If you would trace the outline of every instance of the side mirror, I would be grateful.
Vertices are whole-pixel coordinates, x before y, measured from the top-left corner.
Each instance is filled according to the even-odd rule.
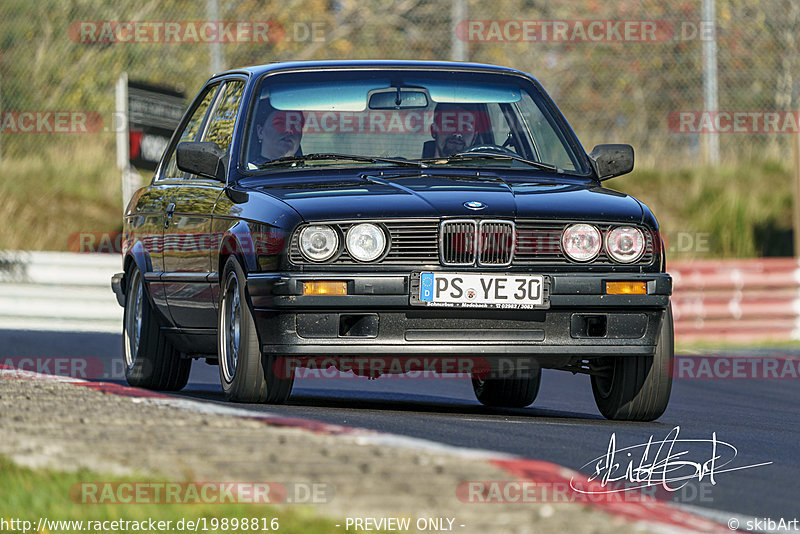
[[[215,142],[182,142],[177,145],[177,167],[182,171],[217,180],[226,183],[226,178],[224,158],[226,157],[226,152],[219,147]]]
[[[589,156],[599,180],[604,180],[629,173],[633,170],[634,162],[634,151],[632,146],[625,144],[602,144],[594,147]]]

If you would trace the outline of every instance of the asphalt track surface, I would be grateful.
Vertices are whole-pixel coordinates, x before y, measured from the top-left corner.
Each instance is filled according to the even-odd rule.
[[[715,484],[691,482],[684,490],[671,494],[675,502],[753,517],[791,520],[800,516],[800,385],[797,379],[709,379],[675,380],[668,411],[655,423],[623,423],[604,420],[595,407],[588,376],[545,370],[537,401],[527,409],[488,409],[475,400],[469,380],[453,378],[423,379],[394,378],[308,379],[297,380],[287,405],[276,406],[237,404],[238,407],[422,438],[455,446],[493,450],[549,461],[591,474],[594,468],[585,464],[606,454],[611,434],[615,434],[618,449],[666,437],[678,425],[681,439],[710,440],[713,436],[738,448],[738,455],[728,467],[773,462],[769,465],[715,474]],[[101,359],[108,369],[121,368],[111,362],[120,358],[121,336],[112,334],[47,332],[0,330],[0,361],[9,357],[80,357]],[[187,388],[178,395],[227,405],[219,385],[217,368],[196,360]],[[707,442],[678,444],[672,452],[689,451],[680,459],[702,463],[711,457],[711,445]],[[624,467],[629,461],[619,452],[616,459]],[[731,455],[726,447],[718,448],[717,454]],[[116,372],[108,381],[123,382]],[[756,351],[759,356],[770,355],[770,350]]]

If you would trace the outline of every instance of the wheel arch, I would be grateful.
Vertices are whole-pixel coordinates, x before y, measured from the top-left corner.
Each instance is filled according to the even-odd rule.
[[[217,261],[217,270],[220,280],[220,284],[223,284],[222,276],[225,264],[230,256],[237,256],[246,276],[249,272],[257,270],[257,262],[254,250],[252,231],[249,224],[244,221],[238,221],[224,232],[220,240]]]
[[[123,292],[127,292],[128,276],[132,267],[136,266],[143,275],[153,271],[151,258],[148,252],[141,241],[137,241],[127,252],[123,260],[123,269],[124,275],[122,285]],[[149,293],[149,289],[148,284],[145,284],[146,291]]]

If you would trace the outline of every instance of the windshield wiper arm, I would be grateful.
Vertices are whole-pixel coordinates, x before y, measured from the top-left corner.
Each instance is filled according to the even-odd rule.
[[[312,161],[335,160],[346,160],[371,163],[383,162],[397,165],[419,167],[424,167],[424,164],[418,161],[407,160],[398,158],[394,158],[352,155],[333,153],[315,153],[301,156],[288,156],[269,161],[258,165],[259,169],[268,167],[301,162]]]
[[[560,173],[565,172],[554,165],[547,164],[526,159],[519,156],[508,154],[497,154],[489,152],[467,152],[465,153],[457,153],[445,158],[435,158],[420,160],[428,162],[444,162],[449,163],[454,161],[476,159],[506,159],[521,162],[540,169]]]

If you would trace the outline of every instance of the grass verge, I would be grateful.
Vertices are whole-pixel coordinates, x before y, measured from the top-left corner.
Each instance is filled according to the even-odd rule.
[[[667,254],[668,260],[697,258],[737,258],[767,256],[789,256],[793,255],[792,226],[793,183],[791,169],[788,165],[772,161],[749,161],[733,165],[670,170],[658,169],[637,169],[629,176],[625,176],[606,182],[607,186],[632,195],[647,204],[657,217],[668,247]]]
[[[746,161],[713,168],[638,168],[630,175],[617,178],[604,185],[637,197],[650,207],[658,218],[668,246],[668,260],[698,257],[721,258],[792,255],[791,216],[793,192],[790,164],[771,161]],[[122,213],[120,174],[115,165],[114,138],[108,134],[82,135],[81,139],[62,138],[49,142],[43,137],[25,141],[29,146],[6,153],[0,167],[0,209],[7,221],[0,229],[0,249],[51,250],[66,250],[70,234],[78,232],[112,232],[120,230]],[[143,183],[150,177],[143,174]]]
[[[115,151],[113,140],[97,137],[84,136],[80,139],[59,140],[48,145],[43,135],[41,145],[4,155],[0,168],[0,210],[5,222],[0,228],[0,249],[13,250],[68,250],[68,239],[71,234],[82,232],[118,232],[122,226],[121,183],[120,174],[115,165]]]
[[[174,528],[179,520],[204,520],[207,530],[203,530],[203,523],[199,523],[198,532],[272,532],[272,519],[276,517],[279,532],[297,534],[324,534],[340,532],[332,520],[317,518],[310,507],[279,508],[261,504],[161,504],[137,503],[85,504],[81,502],[80,483],[133,482],[130,478],[107,476],[84,470],[72,473],[65,473],[48,470],[34,470],[19,466],[6,458],[0,456],[0,520],[18,519],[32,522],[30,532],[37,529],[40,517],[52,521],[82,521],[81,529],[76,525],[50,523],[41,533],[53,532],[106,531],[142,533],[153,531],[147,527],[138,529],[131,525],[105,523],[109,528],[92,528],[93,522],[128,521],[171,521]],[[232,518],[259,518],[256,528],[232,528]],[[4,530],[22,532],[24,525],[17,523],[17,529],[10,524],[2,525]],[[136,482],[165,482],[160,480],[143,477]],[[162,532],[184,532],[191,529],[173,528]],[[227,528],[221,523],[224,518],[228,519]]]

